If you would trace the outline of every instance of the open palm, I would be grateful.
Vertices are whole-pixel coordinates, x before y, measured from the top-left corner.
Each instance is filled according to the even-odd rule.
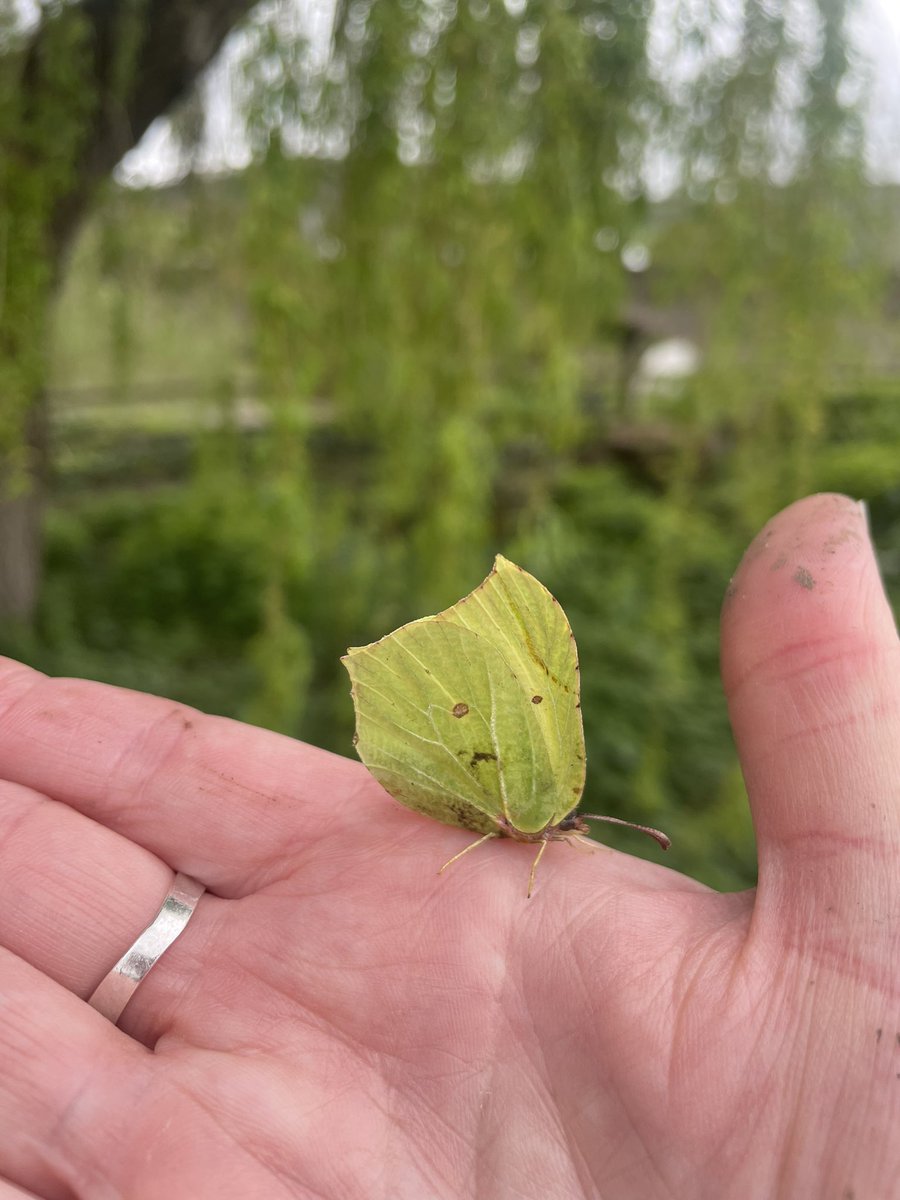
[[[524,899],[531,849],[494,841],[437,878],[435,869],[470,836],[399,809],[355,762],[165,701],[79,681],[49,681],[12,662],[0,675],[0,1146],[0,1200],[25,1194],[62,1200],[315,1197],[324,1200],[522,1200],[798,1197],[871,1200],[892,1196],[900,1170],[900,650],[858,506],[832,495],[794,504],[757,537],[735,579],[723,618],[723,672],[761,848],[757,892],[722,896],[664,868],[602,848],[589,855],[552,845],[531,901]],[[154,914],[176,868],[208,885],[187,930],[148,976],[115,1028],[83,1000]]]

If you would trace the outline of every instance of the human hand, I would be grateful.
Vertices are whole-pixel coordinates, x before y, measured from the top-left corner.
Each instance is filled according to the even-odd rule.
[[[858,506],[837,496],[805,499],[773,519],[748,550],[723,613],[723,676],[757,830],[761,871],[757,892],[722,896],[665,868],[601,847],[593,856],[550,847],[532,900],[524,899],[531,847],[490,842],[438,879],[436,869],[471,837],[408,812],[389,799],[358,763],[170,702],[91,683],[46,679],[12,662],[0,671],[0,941],[0,1200],[30,1194],[54,1200],[254,1200],[372,1200],[576,1200],[887,1199],[900,1175],[900,648]],[[176,868],[208,885],[183,936],[159,959],[115,1027],[83,1001],[157,910]]]

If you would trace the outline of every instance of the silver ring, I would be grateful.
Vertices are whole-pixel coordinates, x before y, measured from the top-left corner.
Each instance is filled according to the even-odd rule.
[[[156,917],[101,982],[88,999],[89,1003],[115,1025],[139,985],[166,950],[184,930],[205,888],[201,883],[189,876],[178,872]]]

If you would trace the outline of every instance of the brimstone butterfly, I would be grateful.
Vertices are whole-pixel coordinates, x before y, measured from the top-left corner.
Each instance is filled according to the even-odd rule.
[[[349,649],[343,660],[351,679],[357,726],[355,742],[359,757],[382,786],[405,807],[481,835],[450,862],[489,839],[503,837],[539,844],[527,888],[530,897],[537,866],[549,842],[586,834],[589,820],[607,821],[646,832],[667,849],[670,840],[660,831],[613,817],[576,813],[585,782],[585,749],[579,697],[579,670],[574,638],[562,607],[541,583],[513,563],[498,555],[491,573],[474,591],[440,614],[413,621],[369,646]]]

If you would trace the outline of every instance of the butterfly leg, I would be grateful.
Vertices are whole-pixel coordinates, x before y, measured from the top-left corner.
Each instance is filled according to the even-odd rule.
[[[538,865],[547,847],[549,839],[545,839],[541,843],[538,851],[532,865],[530,874],[527,895],[529,899],[533,890],[535,880],[535,876]]]
[[[456,854],[443,864],[438,873],[439,874],[443,873],[445,869],[462,857],[488,840],[496,838],[500,836],[499,832],[491,832],[484,835],[474,842],[465,847],[464,849]]]

